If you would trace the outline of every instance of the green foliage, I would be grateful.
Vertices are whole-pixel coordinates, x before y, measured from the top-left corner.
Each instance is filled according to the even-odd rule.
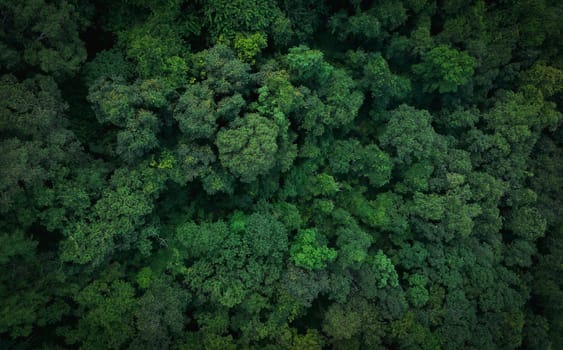
[[[119,77],[115,80],[99,80],[91,87],[88,98],[92,103],[98,121],[102,123],[110,123],[121,128],[116,135],[115,151],[121,158],[130,163],[142,157],[159,146],[159,140],[157,136],[161,126],[161,122],[153,110],[158,110],[164,107],[166,103],[166,97],[169,92],[168,88],[156,80],[137,81],[134,85],[128,85]]]
[[[534,86],[540,90],[544,97],[548,98],[562,91],[563,81],[563,71],[554,67],[551,67],[541,63],[535,65],[523,74],[523,84],[529,84]]]
[[[217,40],[223,35],[228,37],[233,35],[237,32],[248,32],[265,31],[270,25],[275,6],[273,2],[265,0],[239,1],[216,0],[205,2],[203,8],[204,23],[210,30],[211,38]]]
[[[394,151],[394,161],[400,164],[410,164],[416,161],[431,159],[437,157],[437,150],[440,140],[439,136],[434,130],[431,124],[432,117],[426,110],[418,110],[410,106],[402,105],[391,112],[391,118],[386,126],[386,130],[381,136],[380,140],[382,146]]]
[[[338,253],[333,249],[326,246],[318,232],[313,229],[303,229],[298,232],[291,245],[290,252],[290,259],[296,266],[305,268],[310,270],[317,269],[321,269],[325,268],[327,264],[335,259]]]
[[[270,215],[253,214],[245,218],[239,214],[230,227],[222,221],[198,225],[190,221],[179,226],[176,233],[176,243],[168,265],[173,272],[183,277],[188,288],[193,291],[197,303],[208,303],[213,306],[232,308],[243,303],[246,298],[253,293],[259,292],[271,296],[273,286],[280,277],[281,271],[279,265],[283,260],[288,248],[287,232],[284,226]]]
[[[190,299],[188,293],[177,284],[167,278],[163,278],[154,281],[138,301],[138,306],[134,313],[137,332],[138,336],[131,343],[130,347],[149,348],[168,348],[175,343],[175,339],[182,335],[184,323],[184,318],[183,314]]]
[[[355,76],[363,88],[370,92],[375,108],[379,109],[383,109],[392,101],[399,101],[405,99],[411,90],[411,85],[409,80],[404,77],[395,74],[391,71],[388,62],[379,53],[375,54],[367,53],[358,49],[357,51],[349,51],[347,54],[348,63],[354,71],[357,76]]]
[[[3,24],[0,33],[1,48],[3,52],[0,57],[0,67],[12,70],[19,70],[23,69],[42,72],[51,75],[57,79],[63,79],[75,74],[86,59],[86,49],[80,37],[80,31],[88,21],[88,18],[81,17],[76,5],[65,1],[48,2],[41,0],[28,0],[16,3],[8,1],[2,1]]]
[[[331,31],[331,34],[335,35],[339,40],[344,41],[350,36],[368,39],[375,39],[381,32],[381,24],[376,17],[370,15],[365,13],[361,13],[353,16],[346,16],[346,11],[339,11],[329,19],[329,27]]]
[[[47,306],[48,298],[39,293],[38,287],[26,286],[24,277],[36,277],[41,279],[40,283],[43,284],[43,278],[35,273],[30,268],[37,268],[39,262],[35,256],[35,251],[37,243],[27,238],[20,232],[12,234],[2,233],[0,237],[1,244],[0,257],[0,265],[5,273],[1,278],[0,294],[3,298],[3,305],[1,313],[0,331],[14,337],[27,336],[31,333],[33,324],[38,319],[38,313]]]
[[[389,192],[378,194],[374,202],[372,202],[371,206],[373,210],[374,225],[381,229],[399,234],[403,234],[407,227],[407,223],[405,218],[402,214],[400,210],[403,204],[401,198],[393,193]]]
[[[306,46],[302,45],[302,46],[291,48],[286,58],[287,62],[292,78],[299,82],[310,82],[308,81],[322,82],[326,81],[331,72],[331,68],[328,64],[324,62],[324,56],[322,52],[318,50],[314,50],[310,49]]]
[[[404,188],[405,191],[422,192],[428,191],[429,187],[429,180],[435,168],[427,162],[420,162],[414,164],[404,173],[404,177],[403,182],[399,188],[402,189]]]
[[[375,255],[370,256],[368,264],[373,272],[376,279],[376,284],[377,288],[383,288],[387,286],[394,287],[398,287],[398,276],[394,266],[391,260],[379,249]]]
[[[102,281],[96,281],[82,289],[76,296],[75,300],[80,306],[82,316],[75,329],[70,330],[64,334],[70,344],[79,344],[83,347],[117,349],[129,342],[134,333],[133,310],[135,305],[134,290],[129,283],[119,280],[109,283]]]
[[[184,93],[180,98],[176,106],[174,114],[174,118],[178,121],[180,130],[191,139],[196,139],[201,138],[208,139],[213,137],[217,128],[216,121],[217,117],[216,112],[216,107],[212,90],[204,85],[196,84],[198,85],[189,85]]]
[[[391,158],[385,152],[381,151],[377,145],[373,144],[362,147],[357,140],[348,140],[346,141],[337,141],[334,146],[332,157],[329,159],[332,171],[337,174],[346,174],[352,172],[367,178],[372,186],[376,187],[380,187],[389,182],[391,176],[392,164]]]
[[[444,198],[436,194],[425,195],[419,192],[416,192],[413,197],[412,204],[410,208],[410,213],[421,217],[427,220],[432,220],[436,221],[444,218],[445,211],[445,207]]]
[[[98,53],[95,58],[84,65],[83,72],[83,77],[85,85],[89,87],[93,85],[98,78],[108,78],[115,79],[120,77],[126,80],[130,79],[133,75],[133,68],[131,64],[127,62],[121,53],[117,50],[106,50]]]
[[[408,277],[409,287],[407,291],[407,297],[414,307],[419,308],[423,306],[428,302],[429,298],[429,294],[425,287],[428,282],[427,276],[419,274],[415,274]]]
[[[431,0],[327,1],[303,0],[115,0],[0,0],[0,348],[14,349],[450,349],[563,349],[563,207],[563,136],[561,35],[563,7],[555,0],[493,1]]]
[[[276,139],[278,135],[278,127],[271,121],[257,114],[248,114],[241,118],[235,120],[230,128],[220,130],[217,136],[217,145],[221,164],[244,182],[250,182],[255,180],[257,176],[266,174],[275,165],[275,156],[278,150],[278,147]]]
[[[264,34],[260,32],[250,35],[237,35],[234,42],[234,49],[237,53],[238,58],[242,61],[248,62],[252,64],[256,63],[255,59],[259,52],[267,46],[266,38]]]
[[[338,253],[338,262],[344,267],[357,268],[361,266],[364,261],[368,258],[368,250],[372,243],[372,237],[368,234],[364,232],[356,225],[350,225],[350,227],[344,227],[337,230],[338,238],[336,243],[339,248]]]
[[[170,85],[179,86],[185,84],[187,67],[186,58],[189,50],[182,39],[183,35],[199,31],[199,29],[189,25],[177,25],[181,16],[181,2],[172,0],[167,6],[152,6],[150,15],[143,21],[133,24],[125,30],[119,32],[119,42],[125,49],[127,57],[136,63],[136,71],[140,77],[146,79],[158,77],[163,77]]]
[[[546,226],[546,221],[535,208],[527,207],[524,207],[513,210],[508,226],[513,233],[518,236],[528,240],[534,240],[542,236],[543,236]]]
[[[439,45],[428,52],[423,54],[421,63],[412,66],[413,71],[423,82],[423,87],[426,92],[432,92],[436,90],[440,93],[456,92],[459,86],[467,84],[474,73],[476,62],[471,56],[464,52],[453,49],[445,45]]]

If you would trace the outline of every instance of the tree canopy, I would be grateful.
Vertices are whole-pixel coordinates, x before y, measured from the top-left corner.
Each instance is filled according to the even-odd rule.
[[[563,350],[563,166],[563,2],[554,0],[485,1],[380,0],[376,1],[252,0],[0,0],[0,349],[291,349],[524,349]]]

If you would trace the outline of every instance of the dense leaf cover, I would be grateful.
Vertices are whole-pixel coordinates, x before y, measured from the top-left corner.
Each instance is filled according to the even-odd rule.
[[[563,2],[556,0],[328,0],[0,0],[0,349],[492,349],[563,349],[563,39]]]

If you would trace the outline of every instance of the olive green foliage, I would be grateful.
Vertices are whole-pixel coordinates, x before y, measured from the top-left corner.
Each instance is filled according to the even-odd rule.
[[[553,0],[489,1],[378,0],[374,1],[255,0],[0,0],[0,349],[433,349],[563,349],[563,111],[562,2]]]

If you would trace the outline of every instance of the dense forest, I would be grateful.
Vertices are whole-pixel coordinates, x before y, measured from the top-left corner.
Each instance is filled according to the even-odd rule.
[[[343,349],[563,349],[563,1],[553,0],[0,0],[0,349],[68,349]]]

